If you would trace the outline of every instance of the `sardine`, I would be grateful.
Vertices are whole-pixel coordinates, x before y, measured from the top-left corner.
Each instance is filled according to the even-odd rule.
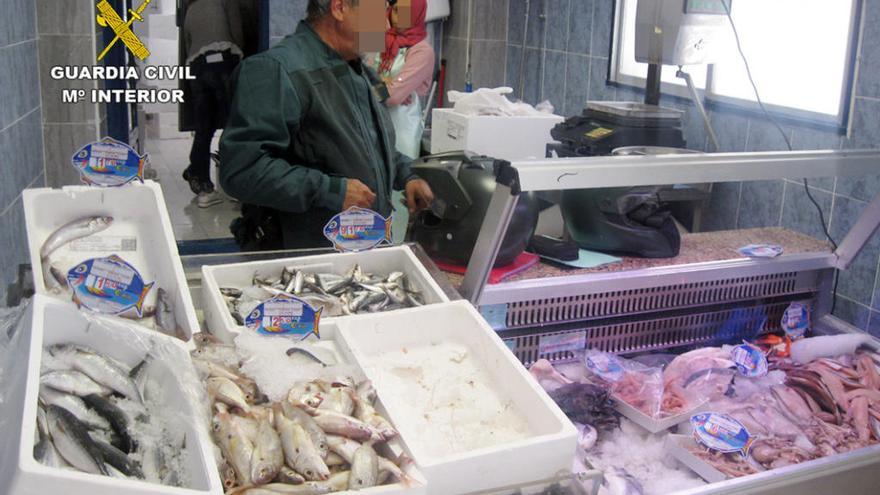
[[[41,262],[46,287],[52,292],[57,294],[69,287],[67,279],[62,271],[51,263],[48,258]]]
[[[312,442],[307,432],[302,427],[285,416],[279,406],[274,415],[276,429],[279,433],[286,462],[307,479],[311,481],[327,480],[329,476],[329,470],[323,461],[316,447]]]
[[[87,429],[73,414],[58,406],[50,405],[47,409],[47,417],[51,437],[55,446],[63,458],[73,466],[82,471],[90,473],[108,475],[108,471],[92,440],[88,434]]]
[[[78,419],[89,428],[96,428],[106,430],[111,430],[111,424],[102,416],[88,407],[80,397],[65,392],[61,392],[41,384],[39,394],[40,400],[46,405],[54,405],[63,408],[74,415]]]
[[[251,468],[251,478],[253,483],[257,485],[261,485],[269,483],[276,478],[284,462],[284,456],[279,436],[268,420],[262,420],[259,425],[255,443],[254,451],[252,455]]]
[[[55,251],[62,246],[73,241],[106,230],[112,223],[114,218],[107,216],[96,216],[83,218],[72,221],[58,228],[46,239],[41,247],[40,253],[41,259],[46,259]]]
[[[250,441],[231,419],[229,413],[219,413],[214,416],[213,425],[213,430],[224,456],[235,471],[240,485],[249,485],[251,481],[251,461],[253,457],[254,447]]]
[[[300,346],[296,347],[292,347],[286,351],[287,355],[292,357],[296,355],[303,356],[325,367],[330,364],[327,363],[312,352],[311,351]]]
[[[143,399],[134,381],[129,375],[130,370],[122,368],[114,362],[92,350],[79,347],[66,347],[55,352],[54,356],[64,361],[75,370],[82,372],[99,384],[109,388],[124,396],[141,403]]]
[[[386,279],[386,282],[391,283],[398,283],[402,281],[405,277],[404,273],[400,271],[396,271],[398,272],[394,272],[390,273]]]
[[[326,459],[329,452],[329,448],[324,430],[319,426],[311,416],[303,410],[291,404],[285,400],[282,404],[282,412],[288,419],[299,425],[306,431],[319,453],[322,459]]]
[[[212,377],[207,379],[207,390],[210,396],[219,401],[225,404],[239,408],[246,413],[250,413],[250,407],[246,396],[239,386],[229,379],[220,377]]]
[[[348,488],[352,490],[359,490],[377,485],[378,471],[378,456],[375,451],[369,443],[365,443],[355,451],[351,465],[351,470]]]
[[[222,287],[218,290],[220,290],[221,294],[228,297],[237,298],[235,299],[241,298],[243,294],[242,290],[237,288],[231,287]]]
[[[345,436],[354,440],[362,441],[373,440],[378,441],[383,438],[373,427],[359,420],[349,416],[332,411],[324,410],[319,410],[314,416],[316,423],[328,434]]]
[[[293,282],[293,286],[292,290],[295,295],[300,295],[304,289],[305,283],[305,274],[301,271],[297,271]]]
[[[115,468],[128,477],[134,477],[140,479],[144,479],[144,475],[139,465],[131,459],[125,453],[113,446],[102,441],[92,439],[97,451],[105,463]]]
[[[95,382],[90,377],[79,371],[54,371],[41,375],[40,384],[62,392],[76,395],[80,397],[91,394],[108,395],[111,391],[111,389]]]
[[[155,317],[157,326],[164,334],[174,337],[176,337],[185,342],[188,340],[184,330],[179,326],[177,322],[173,304],[167,292],[163,288],[159,287],[157,293],[157,298],[156,313]]]

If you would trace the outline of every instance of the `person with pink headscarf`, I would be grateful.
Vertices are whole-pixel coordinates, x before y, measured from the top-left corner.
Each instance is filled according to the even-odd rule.
[[[423,130],[423,124],[421,120],[422,107],[419,98],[425,96],[429,90],[434,70],[435,56],[433,48],[426,38],[427,34],[425,23],[427,8],[427,0],[398,0],[389,2],[387,13],[389,27],[385,35],[385,50],[370,61],[385,83],[390,97],[384,102],[388,108],[396,133],[396,147],[398,151],[414,159],[418,158]]]

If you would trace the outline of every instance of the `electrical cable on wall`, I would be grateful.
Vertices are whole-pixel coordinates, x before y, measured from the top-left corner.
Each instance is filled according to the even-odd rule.
[[[793,151],[791,140],[777,120],[770,114],[760,97],[758,89],[751,72],[747,58],[743,50],[737,28],[731,14],[729,0],[722,0],[721,2],[725,9],[725,12],[730,24],[735,38],[737,49],[745,67],[748,78],[759,106],[765,116],[776,128],[782,136],[789,151]],[[838,246],[830,233],[821,207],[812,194],[810,190],[808,180],[804,177],[803,182],[805,191],[808,198],[817,210],[824,235],[836,251]],[[835,270],[835,275],[832,293],[832,299],[831,312],[833,313],[836,306],[838,284],[839,278],[839,270]]]

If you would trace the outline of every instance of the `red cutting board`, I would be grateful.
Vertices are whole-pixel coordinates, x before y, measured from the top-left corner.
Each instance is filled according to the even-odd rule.
[[[522,272],[535,265],[539,260],[539,256],[532,253],[523,252],[510,264],[492,269],[490,273],[489,280],[489,284],[497,284],[517,274]],[[450,264],[435,260],[435,264],[442,270],[447,272],[459,274],[464,274],[466,270],[465,266]]]

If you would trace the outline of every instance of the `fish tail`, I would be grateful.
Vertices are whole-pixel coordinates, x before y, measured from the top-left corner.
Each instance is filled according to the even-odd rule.
[[[142,291],[135,308],[139,318],[143,315],[143,306],[147,295],[151,289],[155,285],[155,281],[151,283],[146,285]]]
[[[147,161],[147,155],[145,154],[144,156],[140,156],[139,159],[139,163],[137,176],[136,178],[143,182],[144,178],[144,174],[145,168]]]

